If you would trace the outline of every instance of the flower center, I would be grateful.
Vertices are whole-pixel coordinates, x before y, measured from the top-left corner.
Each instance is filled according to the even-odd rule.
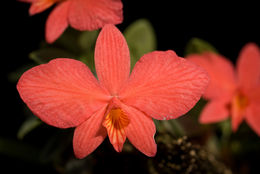
[[[234,97],[232,101],[232,107],[234,107],[238,110],[240,111],[244,111],[247,106],[248,106],[249,102],[246,96],[245,96],[241,93],[237,93]]]
[[[105,118],[104,123],[103,121],[103,125],[107,130],[107,134],[108,132],[109,139],[112,145],[114,146],[115,150],[119,152],[122,151],[123,145],[125,141],[126,137],[125,128],[129,123],[129,120],[125,113],[120,109],[118,108],[114,108],[116,109],[111,109],[110,111]]]
[[[233,97],[231,105],[232,125],[233,132],[234,131],[236,131],[238,127],[241,123],[243,120],[245,113],[247,105],[248,107],[249,102],[248,98],[240,92],[239,92]]]

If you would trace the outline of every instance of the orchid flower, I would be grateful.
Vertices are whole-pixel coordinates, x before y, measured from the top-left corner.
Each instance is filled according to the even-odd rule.
[[[29,10],[29,14],[32,15],[39,13],[45,10],[55,4],[57,4],[56,6],[50,14],[47,20],[46,25],[46,33],[45,37],[47,42],[50,43],[54,42],[64,31],[69,25],[73,28],[83,31],[84,30],[95,30],[101,28],[106,24],[118,24],[122,22],[123,18],[123,12],[122,10],[123,6],[121,0],[19,0],[23,2],[31,3],[31,6]]]
[[[76,157],[83,158],[95,150],[107,136],[114,148],[117,152],[121,152],[126,138],[140,151],[148,156],[155,156],[157,149],[154,137],[156,129],[152,118],[162,120],[175,119],[189,111],[201,97],[208,83],[208,75],[204,70],[191,62],[185,59],[179,57],[172,51],[155,51],[144,55],[136,64],[130,76],[130,56],[127,43],[120,31],[113,25],[106,25],[99,34],[96,44],[95,51],[95,64],[98,81],[94,76],[86,65],[79,61],[73,59],[63,58],[54,59],[48,63],[37,66],[25,72],[21,77],[17,85],[18,90],[22,99],[36,116],[46,123],[59,128],[65,128],[76,127],[73,139],[73,146]]]
[[[232,130],[236,131],[243,120],[246,120],[247,122],[258,135],[260,135],[260,50],[258,46],[252,43],[248,43],[242,50],[239,56],[236,70],[229,60],[222,56],[217,54],[208,52],[201,55],[192,55],[188,56],[188,59],[206,69],[210,77],[211,81],[205,93],[204,97],[210,101],[203,110],[200,117],[200,123],[212,123],[224,120],[231,116],[232,124]]]

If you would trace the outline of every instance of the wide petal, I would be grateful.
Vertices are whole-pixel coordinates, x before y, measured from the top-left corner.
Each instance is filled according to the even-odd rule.
[[[68,26],[68,13],[71,2],[71,1],[68,0],[61,3],[51,12],[47,20],[46,25],[46,35],[45,33],[46,41],[49,43],[53,43],[64,31]]]
[[[124,105],[122,105],[122,108],[128,117],[130,121],[126,128],[126,135],[130,142],[140,151],[146,155],[150,157],[155,156],[157,150],[157,146],[155,142],[154,137],[156,130],[153,120],[149,117],[140,111],[132,107]]]
[[[234,67],[230,61],[220,55],[213,53],[208,52],[201,55],[194,54],[187,57],[188,59],[189,60],[204,68],[208,73],[210,77],[210,82],[206,91],[204,95],[206,99],[214,99],[218,98],[219,99],[227,95],[232,95],[236,87],[236,79]]]
[[[228,118],[230,114],[229,111],[228,106],[226,102],[222,100],[213,100],[208,103],[207,104],[202,111],[202,112],[199,119],[200,123],[213,123],[217,122],[222,121]]]
[[[260,105],[260,82],[259,84],[254,87],[253,87],[249,90],[247,92],[248,100],[251,101],[259,102]]]
[[[101,28],[106,24],[118,24],[122,22],[123,18],[123,12],[122,10],[123,6],[121,0],[69,0],[72,2],[69,14],[69,22],[72,27],[79,30],[95,30]]]
[[[111,95],[117,95],[118,91],[122,85],[126,82],[129,76],[130,70],[130,56],[128,47],[126,41],[121,33],[115,26],[111,25],[106,25],[100,33],[96,43],[95,54],[95,63],[97,75],[100,82],[103,85],[110,91]]]
[[[252,129],[256,132],[259,137],[260,135],[260,109],[259,105],[260,107],[260,103],[259,101],[257,102],[253,102],[249,105],[247,109],[245,118],[247,122]]]
[[[50,125],[62,128],[74,127],[80,124],[84,121],[96,111],[106,104],[108,99],[106,90],[102,89],[91,72],[82,62],[71,59],[59,59],[55,59],[46,64],[39,65],[29,70],[22,75],[17,85],[18,90],[22,99],[32,111],[36,115],[45,122]]]
[[[136,64],[129,79],[129,80],[119,94],[120,99],[126,104],[139,109],[139,110],[156,119],[171,119],[176,118],[186,113],[194,106],[206,89],[208,82],[208,74],[201,68],[189,61],[179,57],[172,51],[157,51],[144,55]]]
[[[103,108],[99,110],[95,113],[88,119],[75,129],[73,140],[73,145],[75,156],[80,159],[85,157],[94,151],[103,141],[107,135],[107,131],[106,130],[102,125],[103,119],[104,121],[104,115],[107,107],[103,107]]]
[[[237,68],[239,81],[240,86],[241,86],[247,90],[247,89],[251,90],[250,89],[260,83],[260,50],[258,46],[252,43],[248,43],[241,51],[238,60],[237,64]]]
[[[29,14],[32,15],[43,12],[45,10],[52,6],[55,2],[54,0],[33,0],[35,1],[31,0],[29,0],[25,2],[29,2],[32,3],[29,10]]]

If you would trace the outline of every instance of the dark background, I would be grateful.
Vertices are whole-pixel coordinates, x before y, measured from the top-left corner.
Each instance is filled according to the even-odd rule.
[[[171,49],[177,52],[178,55],[183,56],[185,46],[191,37],[199,37],[209,42],[217,48],[221,54],[230,58],[234,63],[241,48],[248,42],[254,42],[260,45],[259,9],[257,5],[249,2],[241,4],[236,3],[230,4],[218,1],[218,3],[209,2],[205,3],[197,3],[185,1],[181,4],[171,0],[152,1],[136,0],[124,0],[124,22],[118,26],[121,31],[134,21],[141,18],[146,18],[151,22],[155,29],[158,42],[158,50],[166,50]],[[14,71],[22,65],[31,62],[28,58],[28,54],[39,47],[40,41],[44,40],[45,21],[51,9],[37,15],[33,16],[28,15],[29,4],[23,3],[13,0],[6,0],[2,6],[1,14],[1,40],[2,44],[1,65],[2,95],[2,113],[0,117],[0,136],[6,138],[15,139],[17,131],[24,118],[21,114],[23,108],[23,104],[16,90],[16,84],[8,81],[7,75]],[[12,163],[12,158],[8,158],[0,154],[0,165],[7,165]],[[11,164],[15,167],[17,165]]]

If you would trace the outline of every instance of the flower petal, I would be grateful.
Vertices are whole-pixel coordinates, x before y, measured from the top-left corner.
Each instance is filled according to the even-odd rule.
[[[171,119],[179,117],[189,111],[196,103],[204,92],[208,82],[208,76],[203,69],[184,59],[179,57],[172,51],[157,51],[144,55],[136,64],[129,79],[129,80],[119,94],[120,99],[126,104],[139,109],[139,110],[156,119]]]
[[[75,156],[80,159],[85,157],[94,151],[103,141],[107,135],[106,129],[102,126],[102,123],[104,119],[104,115],[107,107],[103,107],[103,108],[99,110],[95,113],[88,119],[75,129],[73,140],[73,145]]]
[[[248,106],[245,118],[247,122],[251,127],[257,134],[259,137],[260,135],[260,106],[259,108],[260,103],[258,102],[253,102]]]
[[[226,95],[230,95],[235,90],[236,86],[236,79],[234,67],[230,61],[220,55],[213,53],[208,52],[201,55],[191,55],[187,57],[189,61],[190,60],[200,66],[204,68],[208,73],[210,77],[210,82],[204,96],[209,99],[221,98]]]
[[[42,64],[31,69],[24,73],[17,84],[17,88],[21,97],[31,110],[35,114],[46,123],[56,127],[65,128],[77,126],[83,122],[97,110],[107,103],[108,98],[106,91],[100,87],[97,81],[88,68],[82,62],[71,59],[55,59],[46,64]]]
[[[53,43],[64,31],[68,26],[68,12],[71,2],[72,1],[65,1],[61,3],[60,3],[50,14],[47,20],[46,25],[46,35],[45,35],[47,43]]]
[[[238,59],[237,68],[238,73],[239,83],[241,86],[247,88],[245,89],[251,88],[260,83],[260,50],[258,46],[252,43],[245,45],[244,47],[241,51]]]
[[[95,51],[95,63],[97,75],[100,82],[103,85],[110,91],[111,95],[117,95],[118,91],[122,85],[126,82],[129,76],[130,70],[130,56],[128,47],[126,41],[121,33],[115,26],[111,25],[106,25],[101,31],[97,40]]]
[[[250,88],[252,89],[248,91],[247,94],[250,101],[255,101],[260,103],[260,82],[259,84],[252,88]]]
[[[127,106],[122,104],[122,109],[124,110],[130,121],[126,128],[126,135],[130,142],[140,151],[146,155],[150,157],[155,156],[157,150],[157,146],[155,142],[154,137],[156,130],[153,120],[140,111],[132,107]]]
[[[69,21],[71,26],[76,29],[81,30],[95,30],[101,28],[106,24],[118,24],[122,22],[123,18],[123,10],[122,12],[123,5],[121,1],[122,0],[71,0],[71,6],[69,14]]]
[[[213,123],[217,122],[222,121],[228,118],[230,113],[229,112],[227,105],[227,103],[222,101],[216,100],[212,100],[214,101],[210,101],[204,108],[201,114],[200,119],[199,118],[200,123]]]
[[[56,1],[50,0],[36,0],[32,1],[32,0],[29,1],[30,0],[26,1],[32,3],[30,8],[29,10],[29,14],[32,15],[43,12],[45,10],[52,6],[55,2]]]

